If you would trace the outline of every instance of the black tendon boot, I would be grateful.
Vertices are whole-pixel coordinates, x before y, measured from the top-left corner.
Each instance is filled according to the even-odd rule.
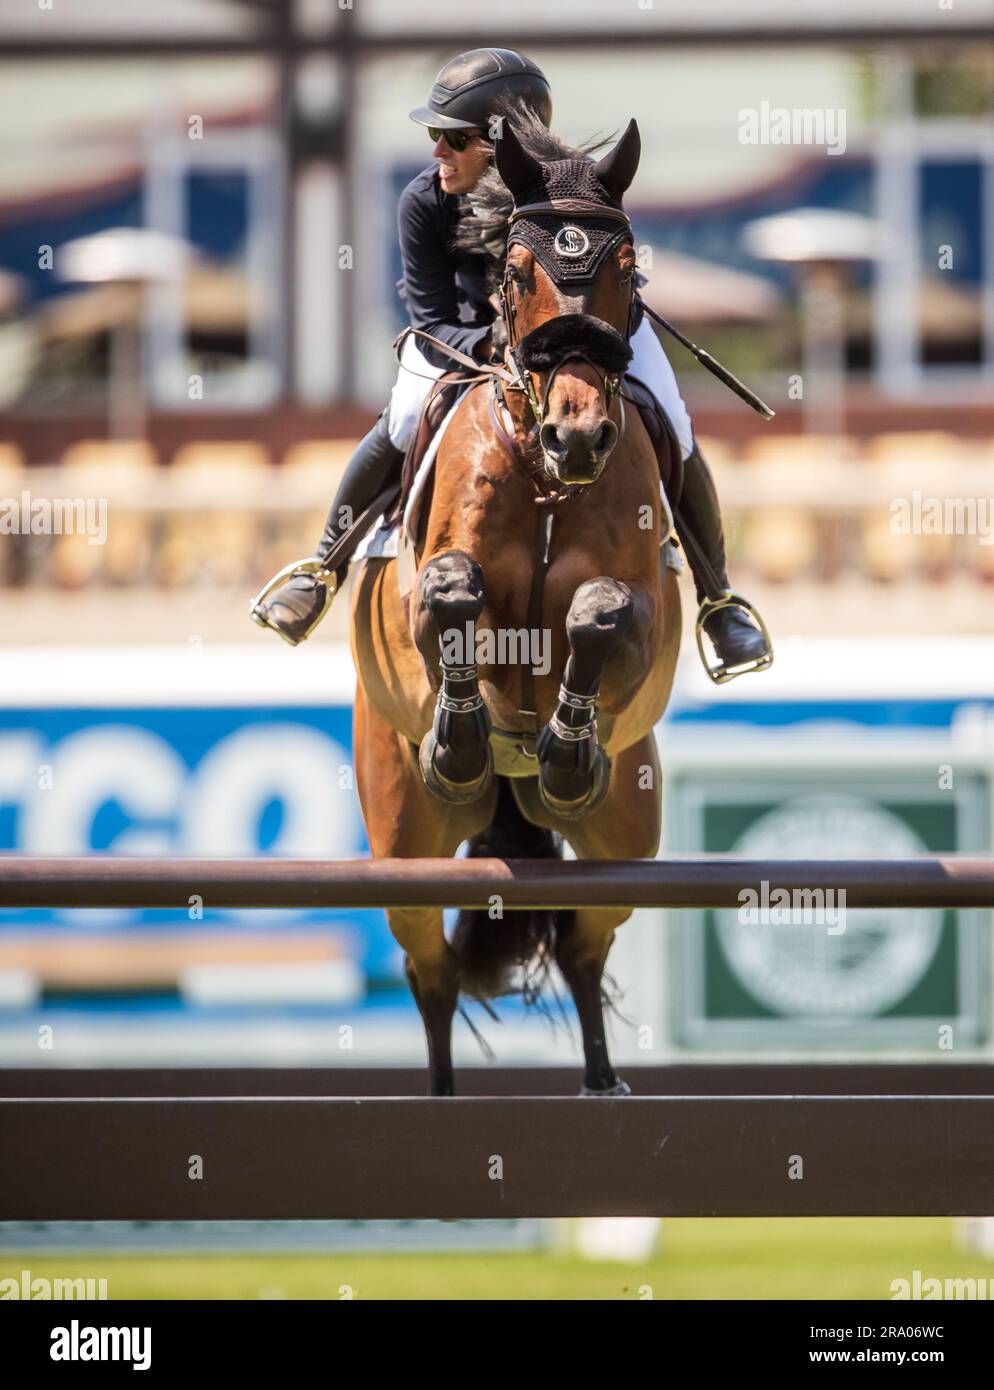
[[[684,463],[684,483],[679,505],[680,518],[696,545],[684,543],[694,578],[698,602],[701,606],[698,622],[698,643],[702,659],[711,678],[719,684],[747,670],[764,669],[772,663],[773,653],[769,637],[761,618],[747,601],[731,591],[728,579],[720,508],[714,481],[707,463],[695,441],[694,450]],[[701,628],[712,641],[719,663],[713,667],[709,664],[701,640]]]
[[[272,629],[291,645],[296,646],[310,634],[327,611],[337,590],[341,571],[327,570],[324,562],[330,551],[355,519],[373,502],[398,473],[405,454],[391,442],[388,431],[388,413],[385,409],[352,455],[330,509],[324,531],[314,556],[291,565],[270,580],[253,602],[250,615],[259,625]]]

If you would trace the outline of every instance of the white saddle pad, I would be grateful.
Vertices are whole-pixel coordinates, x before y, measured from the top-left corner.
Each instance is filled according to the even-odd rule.
[[[434,465],[434,461],[445,433],[465,393],[461,392],[443,419],[425,451],[412,484],[406,504],[402,524],[412,541],[416,538],[411,534],[411,521]],[[364,538],[353,554],[350,564],[365,558],[396,557],[398,553],[399,525],[386,525],[382,519]]]

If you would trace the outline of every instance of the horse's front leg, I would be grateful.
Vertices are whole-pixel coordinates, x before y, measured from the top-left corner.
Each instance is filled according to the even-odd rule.
[[[589,815],[603,800],[610,781],[610,761],[597,736],[596,712],[605,670],[612,657],[623,678],[620,684],[634,690],[646,674],[643,636],[649,623],[639,596],[624,582],[601,576],[581,584],[575,593],[565,621],[570,650],[555,712],[541,732],[537,744],[539,793],[547,809],[569,820]]]
[[[477,801],[493,783],[494,768],[489,739],[491,723],[479,689],[475,652],[475,625],[484,605],[483,573],[478,564],[462,551],[451,551],[431,558],[419,575],[419,601],[415,637],[433,685],[439,669],[441,674],[432,729],[425,736],[420,747],[419,764],[428,789],[443,801],[457,803]]]

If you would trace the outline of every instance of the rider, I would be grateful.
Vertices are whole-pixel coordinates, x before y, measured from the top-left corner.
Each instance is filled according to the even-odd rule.
[[[510,102],[525,102],[548,127],[552,118],[549,82],[537,66],[520,53],[502,49],[474,49],[453,59],[439,73],[426,105],[410,113],[412,120],[428,128],[436,164],[417,175],[400,195],[398,218],[403,277],[398,287],[412,325],[481,362],[491,359],[491,326],[495,317],[481,258],[455,250],[451,245],[454,226],[466,207],[461,198],[472,191],[493,158],[490,116]],[[353,454],[334,499],[315,556],[277,588],[272,580],[252,609],[252,616],[294,646],[308,636],[327,609],[338,586],[337,576],[319,565],[347,528],[398,474],[432,381],[453,366],[430,346],[422,350],[408,337],[403,350],[401,368],[388,405]],[[676,432],[684,459],[684,483],[680,503],[681,518],[703,551],[721,588],[728,588],[721,517],[713,479],[694,438],[692,425],[667,358],[645,315],[632,337],[631,373],[652,390]],[[757,662],[769,654],[767,638],[738,607],[723,607],[708,615],[703,625],[725,669]],[[698,603],[705,599],[705,588],[695,573]]]

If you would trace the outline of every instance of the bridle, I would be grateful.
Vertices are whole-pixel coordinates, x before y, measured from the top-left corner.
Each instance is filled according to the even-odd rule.
[[[490,380],[492,387],[489,405],[490,422],[500,443],[525,471],[536,493],[534,500],[537,505],[550,505],[580,496],[587,484],[579,483],[552,485],[550,472],[541,455],[536,458],[536,448],[548,408],[549,395],[558,373],[569,361],[584,360],[598,374],[607,417],[617,397],[620,408],[617,445],[624,436],[626,417],[621,371],[608,370],[580,345],[566,345],[550,367],[540,395],[536,390],[531,372],[521,355],[523,340],[517,330],[517,314],[512,267],[505,261],[505,271],[496,291],[505,335],[504,364],[480,362],[424,330],[408,326],[393,343],[401,367],[419,377],[423,375],[402,361],[402,348],[409,338],[425,342],[462,368],[461,377],[477,385]],[[609,253],[624,240],[634,238],[630,221],[622,210],[587,199],[556,199],[521,206],[513,211],[509,219],[508,245],[512,244],[514,223],[539,215],[573,219],[605,220],[618,223],[618,230],[601,245],[589,274],[574,278],[577,284],[592,280]],[[516,426],[506,393],[519,393],[527,399],[533,422],[522,441],[517,436]],[[625,333],[615,335],[625,346],[630,341],[639,304],[636,277],[632,275]],[[559,289],[563,283],[548,266],[543,267]],[[437,376],[425,378],[437,382]]]
[[[511,264],[507,261],[497,293],[506,341],[504,357],[510,380],[494,375],[490,409],[491,421],[505,446],[522,459],[538,494],[535,502],[546,505],[579,496],[585,484],[567,484],[550,489],[545,465],[533,456],[548,409],[549,397],[557,375],[567,363],[579,360],[588,363],[599,377],[605,415],[609,417],[616,397],[620,402],[619,442],[625,431],[625,406],[620,398],[622,373],[608,370],[580,346],[566,346],[548,371],[540,393],[536,391],[532,373],[521,359],[521,338],[518,331],[515,281]],[[508,222],[508,248],[512,244],[514,225],[524,219],[553,216],[563,219],[601,219],[620,223],[618,231],[605,241],[586,280],[592,280],[609,253],[625,239],[634,238],[630,220],[622,210],[587,199],[556,199],[522,205],[513,211]],[[534,420],[522,445],[501,421],[501,407],[510,416],[506,391],[522,392],[528,402]],[[636,286],[633,274],[624,338],[630,340],[636,312]],[[559,289],[564,282],[545,264],[543,268]]]

